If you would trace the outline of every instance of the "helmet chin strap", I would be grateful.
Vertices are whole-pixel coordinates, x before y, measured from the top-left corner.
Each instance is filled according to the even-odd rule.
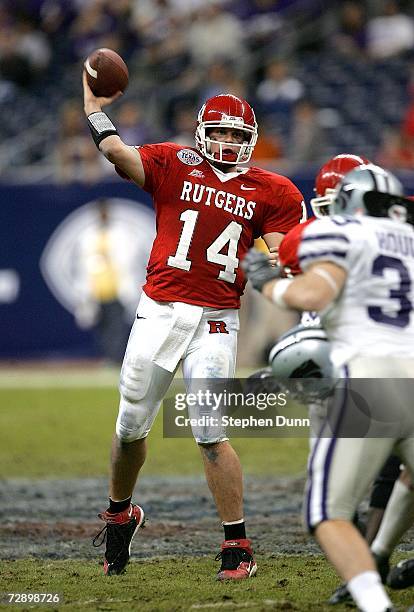
[[[205,147],[206,153],[210,154],[210,160],[219,163],[225,165],[235,165],[238,163],[244,163],[246,156],[246,148],[249,144],[248,142],[238,143],[223,142],[206,138]],[[224,152],[223,149],[227,148],[231,149],[233,147],[237,147],[239,151]],[[219,151],[212,153],[212,144],[218,145]]]
[[[238,163],[240,157],[239,152],[233,151],[231,148],[232,144],[227,142],[211,141],[210,146],[210,150],[212,142],[219,146],[219,151],[214,152],[213,156],[215,160],[221,163],[230,163],[234,164]],[[230,149],[230,151],[226,152],[223,150],[226,148]]]
[[[215,155],[214,156],[217,161],[228,161],[232,162],[237,163],[238,154],[234,152],[230,153],[221,153],[217,152],[213,154]]]
[[[328,188],[326,191],[324,196],[319,196],[311,199],[310,202],[312,210],[314,214],[317,218],[322,218],[329,215],[330,208],[333,202],[337,190]]]

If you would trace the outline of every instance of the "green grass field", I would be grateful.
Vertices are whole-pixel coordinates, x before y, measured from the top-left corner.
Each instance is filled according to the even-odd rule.
[[[25,477],[88,477],[106,475],[109,458],[109,448],[117,413],[118,395],[116,388],[68,388],[24,389],[0,389],[0,478]],[[304,471],[308,447],[307,438],[263,439],[243,439],[234,440],[234,445],[240,455],[245,473],[263,475],[297,474]],[[190,475],[203,473],[198,449],[192,439],[186,438],[178,439],[162,438],[162,415],[160,414],[150,435],[148,458],[142,474],[149,475]]]
[[[1,562],[0,593],[17,592],[56,592],[63,595],[63,602],[51,607],[35,606],[35,609],[96,610],[122,610],[157,611],[227,609],[322,611],[333,609],[325,604],[328,595],[338,585],[338,578],[322,556],[275,555],[258,557],[259,571],[256,578],[239,584],[221,584],[213,580],[217,565],[213,557],[192,557],[164,558],[132,562],[125,576],[105,578],[97,561],[21,559]],[[64,478],[106,476],[110,442],[117,411],[118,396],[116,388],[105,387],[95,388],[24,388],[24,382],[17,388],[0,388],[0,478]],[[296,475],[304,472],[309,442],[304,438],[282,439],[241,439],[233,441],[241,459],[246,474],[269,477],[277,475]],[[150,438],[148,459],[144,475],[198,475],[202,472],[198,449],[191,439],[162,439],[162,420],[158,419]],[[402,611],[414,600],[413,590],[392,593],[393,599]],[[341,612],[350,608],[342,607],[333,608]],[[13,609],[8,605],[0,605],[0,609]],[[32,609],[27,603],[19,609]]]
[[[273,559],[257,557],[260,570],[253,579],[240,583],[219,583],[213,579],[216,565],[212,559],[184,557],[131,563],[125,575],[109,578],[103,577],[97,563],[76,561],[42,562],[31,560],[4,563],[0,577],[0,592],[8,593],[12,588],[14,592],[57,593],[62,597],[58,609],[71,610],[122,610],[157,611],[211,610],[220,609],[229,610],[250,609],[255,611],[286,610],[305,612],[349,612],[350,606],[342,605],[333,607],[326,604],[326,597],[338,584],[338,579],[322,556],[288,556],[276,555]],[[404,610],[413,599],[407,592],[394,592],[392,597],[399,610]],[[51,610],[50,606],[36,606],[36,609]],[[0,605],[0,609],[14,609],[7,605]]]

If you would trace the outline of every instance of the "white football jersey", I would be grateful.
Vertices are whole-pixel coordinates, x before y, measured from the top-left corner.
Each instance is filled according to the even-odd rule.
[[[336,216],[317,220],[305,229],[299,249],[300,266],[304,272],[317,261],[330,261],[344,268],[348,274],[344,288],[337,298],[321,315],[323,325],[332,344],[332,361],[339,367],[356,355],[382,357],[387,356],[414,357],[414,287],[414,229],[411,225],[386,218],[379,218],[367,216]]]

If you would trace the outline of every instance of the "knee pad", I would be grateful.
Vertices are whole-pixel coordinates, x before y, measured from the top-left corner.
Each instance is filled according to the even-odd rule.
[[[126,360],[123,365],[120,377],[119,389],[121,397],[120,401],[118,418],[116,425],[116,432],[120,440],[124,442],[130,442],[147,436],[157,412],[160,404],[155,402],[151,403],[151,398],[147,397],[151,379],[149,365],[143,361],[137,362]]]
[[[150,430],[152,422],[150,411],[142,404],[138,403],[132,404],[121,398],[116,426],[116,434],[121,441],[128,443],[146,437]]]
[[[120,377],[119,390],[122,398],[127,402],[133,404],[137,402],[143,398],[148,390],[151,379],[148,364],[144,361],[134,361],[126,359],[122,367]]]

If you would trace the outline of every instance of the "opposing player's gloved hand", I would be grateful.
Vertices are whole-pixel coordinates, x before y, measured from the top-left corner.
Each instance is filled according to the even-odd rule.
[[[256,249],[252,248],[248,252],[241,264],[243,270],[255,289],[256,289],[260,292],[265,284],[270,281],[281,277],[282,271],[279,266],[271,266],[269,262],[269,257]]]

